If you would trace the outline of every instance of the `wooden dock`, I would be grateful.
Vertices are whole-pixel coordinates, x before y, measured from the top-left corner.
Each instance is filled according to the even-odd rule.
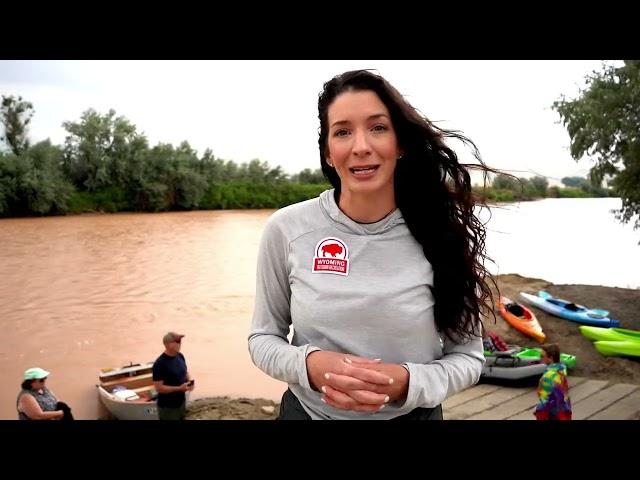
[[[445,420],[535,420],[533,413],[537,400],[535,387],[515,388],[489,384],[479,384],[447,399],[443,405]],[[605,380],[597,380],[569,376],[569,383],[574,420],[640,420],[640,385],[617,383],[611,383]]]

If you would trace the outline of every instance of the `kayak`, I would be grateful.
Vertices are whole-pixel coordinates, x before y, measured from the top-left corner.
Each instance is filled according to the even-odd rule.
[[[600,327],[619,327],[619,321],[608,317],[609,312],[601,309],[591,309],[581,305],[577,305],[566,300],[553,297],[550,293],[539,291],[537,296],[522,292],[518,295],[528,303],[537,307],[546,312],[556,316],[582,324]]]
[[[543,332],[541,327],[534,313],[525,306],[513,301],[506,297],[501,296],[499,300],[499,309],[502,316],[509,324],[522,333],[531,337],[541,343],[545,341],[546,336]]]
[[[609,356],[627,356],[640,357],[640,342],[632,341],[610,341],[600,340],[594,342],[594,346],[602,355]]]
[[[526,348],[521,351],[515,354],[516,357],[533,361],[541,361],[542,353],[542,348]],[[565,354],[567,353],[560,353],[560,362],[566,365],[570,369],[575,368],[576,364],[576,359],[575,355]]]
[[[481,377],[510,380],[517,380],[532,377],[538,377],[542,375],[546,369],[547,365],[539,362],[533,362],[527,359],[518,358],[512,355],[501,355],[494,357],[487,357],[487,358],[482,370]]]
[[[579,328],[582,334],[587,338],[595,341],[599,340],[612,341],[635,341],[640,342],[640,331],[636,330],[623,329],[619,328],[606,328],[587,326],[580,326]]]

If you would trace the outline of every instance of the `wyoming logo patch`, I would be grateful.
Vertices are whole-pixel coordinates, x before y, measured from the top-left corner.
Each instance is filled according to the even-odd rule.
[[[313,263],[312,273],[329,273],[348,276],[349,263],[348,256],[348,249],[345,243],[341,240],[334,237],[330,237],[321,240],[316,245]]]

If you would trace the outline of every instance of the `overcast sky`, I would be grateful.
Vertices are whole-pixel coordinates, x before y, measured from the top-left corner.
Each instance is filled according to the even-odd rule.
[[[488,165],[524,176],[539,174],[558,180],[563,176],[586,175],[592,163],[587,160],[576,163],[569,154],[569,138],[557,115],[549,106],[563,94],[572,99],[584,85],[585,76],[595,70],[601,70],[602,61],[246,61],[0,61],[0,95],[19,95],[33,103],[35,111],[30,132],[32,142],[49,138],[55,143],[63,144],[65,135],[61,122],[78,120],[82,112],[91,107],[104,114],[111,108],[128,119],[146,134],[152,146],[159,142],[178,144],[185,139],[201,154],[208,146],[216,156],[241,163],[257,158],[282,167],[289,173],[319,168],[317,98],[324,82],[348,69],[371,68],[383,75],[421,112],[444,127],[460,130],[475,142]],[[470,161],[469,152],[453,144],[462,161]]]

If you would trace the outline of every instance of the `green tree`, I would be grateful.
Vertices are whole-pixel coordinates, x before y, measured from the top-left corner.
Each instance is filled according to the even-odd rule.
[[[577,161],[586,156],[595,159],[596,164],[590,171],[591,183],[598,186],[607,175],[613,180],[609,183],[613,190],[622,200],[622,207],[617,213],[617,218],[623,223],[629,222],[634,215],[640,214],[640,60],[623,61],[623,66],[604,65],[602,72],[595,72],[586,78],[586,88],[582,90],[576,99],[568,100],[564,97],[553,103],[553,109],[559,113],[562,123],[567,129],[571,140],[570,149],[572,157]],[[635,219],[635,228],[640,228],[640,216]]]
[[[498,174],[494,180],[493,179],[492,187],[496,189],[500,189],[513,191],[517,191],[523,189],[518,179],[512,176],[504,174]]]
[[[591,178],[575,177],[564,177],[561,182],[566,186],[575,189],[579,189],[588,194],[589,197],[605,197],[610,196],[611,193],[609,189],[601,187],[600,185],[593,185]]]
[[[0,215],[9,216],[57,213],[64,213],[67,209],[67,203],[73,189],[69,182],[64,178],[60,166],[62,158],[62,151],[60,147],[51,145],[50,140],[37,143],[18,156],[12,153],[0,154]]]
[[[579,177],[575,176],[573,177],[563,177],[561,181],[566,187],[570,187],[579,188],[585,183],[586,179],[582,177]]]
[[[238,174],[240,179],[254,183],[278,183],[286,180],[286,175],[280,166],[273,168],[269,166],[268,162],[257,159],[253,159],[247,164],[243,164],[240,166]]]
[[[136,131],[136,127],[123,116],[115,117],[116,112],[112,108],[106,115],[102,115],[91,108],[83,113],[79,122],[64,122],[63,126],[69,133],[65,140],[64,171],[79,189],[93,191],[124,183],[131,175],[132,160],[148,147],[146,137]]]
[[[4,128],[4,135],[2,138],[9,146],[12,152],[16,155],[20,155],[29,148],[28,131],[28,126],[33,115],[33,105],[29,102],[24,101],[22,97],[6,96],[2,95],[2,100],[0,108],[0,121]]]
[[[303,184],[317,184],[328,183],[328,181],[323,174],[321,169],[317,169],[313,171],[307,168],[292,176],[291,180],[298,183]]]
[[[537,196],[547,197],[548,180],[542,176],[536,176],[528,180],[530,183]]]
[[[172,164],[172,173],[171,178],[168,184],[173,192],[173,199],[172,206],[185,209],[197,208],[207,188],[205,177],[197,171],[199,162],[196,152],[187,141],[183,141],[175,151],[175,155]]]

